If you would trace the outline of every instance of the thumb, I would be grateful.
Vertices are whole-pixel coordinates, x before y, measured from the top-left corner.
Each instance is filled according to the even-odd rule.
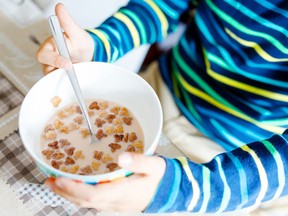
[[[58,3],[55,7],[55,13],[59,20],[60,24],[64,31],[70,39],[74,36],[77,36],[77,32],[80,30],[82,30],[75,22],[69,14],[62,3]]]
[[[142,154],[136,153],[131,153],[125,152],[121,154],[120,153],[118,160],[118,164],[123,168],[138,174],[150,174],[155,171],[159,169],[163,166],[165,166],[165,162],[162,158],[153,156],[146,156]]]

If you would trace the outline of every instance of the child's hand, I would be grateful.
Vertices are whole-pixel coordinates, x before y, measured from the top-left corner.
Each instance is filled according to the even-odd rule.
[[[73,63],[76,62],[91,61],[93,57],[94,49],[94,44],[93,40],[89,34],[84,30],[77,25],[70,16],[62,4],[57,4],[55,8],[55,12],[63,29],[65,33],[65,38],[70,54]],[[47,74],[58,68],[69,69],[71,66],[71,62],[64,58],[59,55],[53,38],[49,37],[47,40],[42,43],[37,53],[37,59],[43,66],[43,70],[44,74]]]
[[[76,182],[75,181],[62,178],[50,179],[46,180],[45,184],[55,192],[68,200],[77,204],[82,207],[90,208],[94,208],[98,210],[113,211],[143,211],[148,205],[152,199],[164,174],[166,166],[164,159],[155,156],[151,157],[140,154],[124,153],[119,158],[119,165],[124,168],[135,173],[132,176],[124,178],[108,183],[99,184],[94,186]]]

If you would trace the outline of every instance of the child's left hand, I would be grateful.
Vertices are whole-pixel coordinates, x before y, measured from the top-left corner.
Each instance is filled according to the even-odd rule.
[[[121,167],[134,172],[134,174],[128,177],[113,181],[113,182],[94,185],[90,185],[63,178],[58,178],[54,179],[50,178],[45,181],[45,184],[58,194],[70,201],[82,207],[90,208],[94,208],[101,211],[143,211],[149,204],[152,199],[165,172],[166,164],[163,158],[155,156],[145,156],[141,154],[125,153],[120,155],[118,163]]]

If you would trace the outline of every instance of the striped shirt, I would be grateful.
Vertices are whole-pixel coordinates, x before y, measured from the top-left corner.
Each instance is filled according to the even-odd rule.
[[[113,62],[132,49],[143,44],[159,42],[170,33],[176,30],[179,23],[180,16],[190,10],[194,10],[194,16],[177,44],[159,59],[160,70],[163,78],[170,89],[181,112],[205,135],[224,147],[227,151],[205,164],[197,164],[184,158],[165,158],[167,166],[164,176],[153,199],[144,212],[170,212],[181,211],[204,212],[219,212],[230,211],[258,205],[263,202],[287,195],[288,190],[288,121],[288,5],[285,0],[176,0],[133,0],[95,29],[88,30],[95,42],[95,61]]]

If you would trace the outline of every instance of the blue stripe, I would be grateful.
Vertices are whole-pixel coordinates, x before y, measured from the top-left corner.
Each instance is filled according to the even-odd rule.
[[[236,171],[237,170],[239,174],[239,178],[240,184],[241,193],[240,198],[241,196],[241,203],[243,203],[236,208],[239,209],[244,205],[244,204],[248,202],[248,193],[247,180],[245,170],[238,158],[234,156],[231,152],[226,152],[227,156],[229,157],[236,167]],[[234,181],[233,183],[237,182],[237,179],[232,180]]]
[[[169,197],[165,198],[167,201],[163,207],[159,209],[158,213],[165,212],[170,209],[173,205],[176,199],[179,192],[179,186],[182,178],[181,167],[177,161],[176,163],[173,159],[172,162],[175,169],[175,176],[173,184],[171,188],[170,189]]]

